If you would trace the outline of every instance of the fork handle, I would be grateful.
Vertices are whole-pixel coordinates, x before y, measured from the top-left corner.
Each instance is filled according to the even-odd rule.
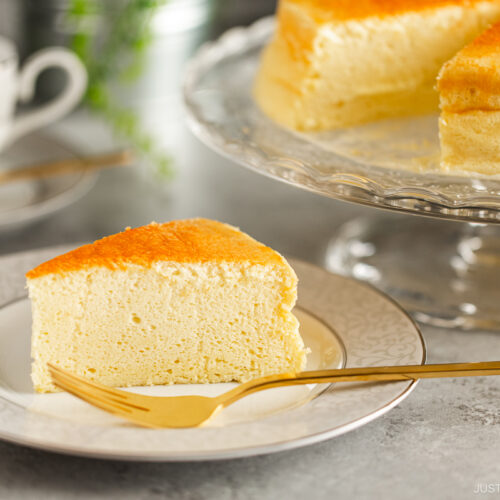
[[[460,377],[473,376],[481,376],[500,375],[500,360],[491,362],[461,363],[418,365],[372,367],[352,368],[307,371],[295,373],[288,373],[263,377],[249,381],[224,394],[224,405],[228,405],[249,394],[263,390],[278,387],[315,383],[351,382],[362,381],[390,381],[413,380],[424,378]]]
[[[82,171],[95,170],[100,169],[105,167],[129,165],[133,159],[133,155],[129,150],[115,152],[79,158],[73,158],[46,163],[15,169],[0,171],[0,184],[17,181],[22,181],[74,173]]]

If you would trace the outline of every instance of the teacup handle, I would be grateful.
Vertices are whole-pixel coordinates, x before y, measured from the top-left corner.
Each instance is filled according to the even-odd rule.
[[[61,94],[39,108],[23,113],[15,117],[7,139],[9,143],[31,131],[55,121],[67,114],[79,103],[85,91],[87,83],[87,73],[84,66],[78,57],[70,51],[63,48],[55,47],[40,50],[28,59],[22,69],[18,78],[18,99],[23,102],[31,100],[34,94],[36,80],[41,72],[50,67],[59,67],[65,70],[68,76],[68,80]]]

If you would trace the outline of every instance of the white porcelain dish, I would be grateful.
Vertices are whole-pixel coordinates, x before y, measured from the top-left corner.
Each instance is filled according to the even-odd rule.
[[[221,459],[269,453],[302,446],[336,436],[361,426],[385,413],[408,395],[417,382],[373,383],[299,386],[269,390],[250,396],[224,411],[203,428],[154,430],[138,428],[64,393],[42,395],[33,393],[30,378],[30,355],[29,351],[31,320],[30,306],[24,290],[24,273],[33,266],[68,249],[60,247],[7,256],[0,258],[0,346],[0,438],[12,442],[61,453],[113,459],[151,461],[183,461]],[[395,303],[372,288],[350,279],[331,274],[320,268],[295,260],[290,260],[300,279],[297,315],[301,321],[301,333],[310,350],[307,369],[380,365],[417,364],[424,362],[425,349],[421,335],[412,320]],[[134,389],[139,392],[155,395],[199,394],[214,395],[229,388],[232,384],[180,385],[142,388]]]

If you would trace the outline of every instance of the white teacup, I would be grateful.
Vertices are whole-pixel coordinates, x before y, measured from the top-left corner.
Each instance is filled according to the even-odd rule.
[[[54,47],[40,50],[28,59],[21,70],[18,69],[18,56],[15,47],[8,39],[0,37],[0,150],[13,141],[25,134],[59,119],[71,111],[79,102],[86,88],[87,80],[87,74],[84,66],[77,56],[67,49]],[[36,79],[41,72],[50,67],[59,67],[66,71],[68,77],[66,85],[61,94],[47,103],[27,112],[14,116],[16,101],[27,102],[33,97]]]

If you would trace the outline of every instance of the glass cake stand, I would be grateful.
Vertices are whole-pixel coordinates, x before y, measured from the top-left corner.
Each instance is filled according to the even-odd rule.
[[[271,37],[274,29],[274,18],[265,18],[246,28],[233,28],[216,41],[203,46],[187,68],[184,89],[184,96],[192,129],[206,144],[235,161],[266,175],[325,196],[380,208],[427,217],[380,217],[352,221],[343,226],[332,239],[326,258],[326,267],[337,272],[371,282],[397,299],[421,321],[439,326],[468,329],[500,329],[500,226],[500,177],[449,175],[439,172],[439,147],[437,115],[387,120],[353,128],[317,133],[299,133],[282,128],[260,112],[252,98],[252,85],[261,50]],[[433,220],[428,217],[460,221],[455,224]]]

